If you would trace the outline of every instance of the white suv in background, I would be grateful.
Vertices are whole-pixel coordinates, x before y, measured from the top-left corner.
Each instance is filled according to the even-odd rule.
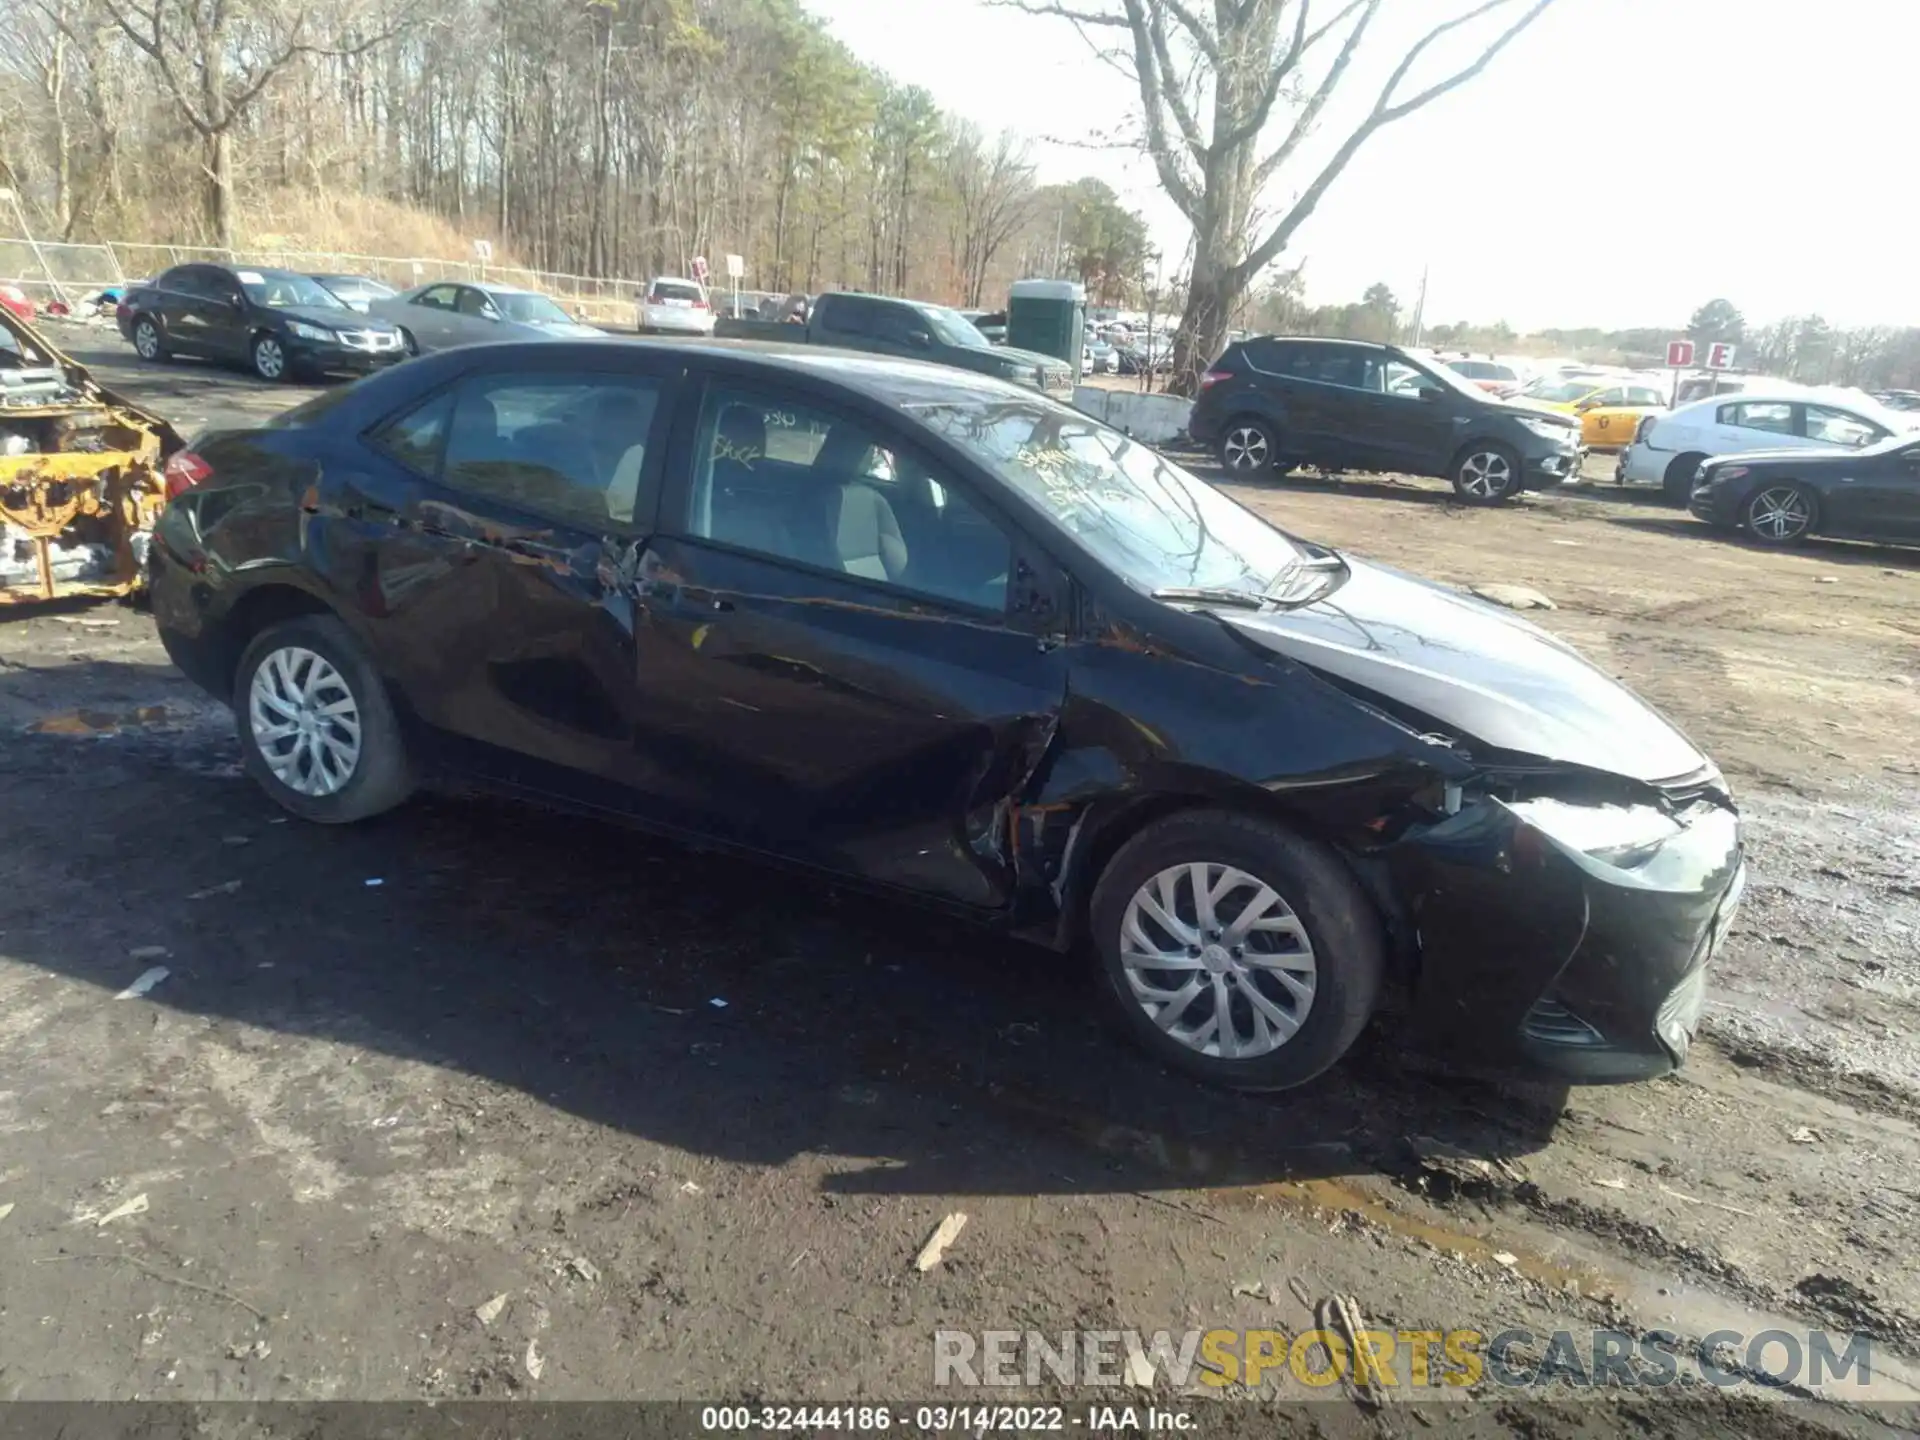
[[[637,328],[641,334],[657,333],[710,336],[715,332],[716,317],[704,287],[698,281],[676,277],[659,277],[652,281],[639,302]]]
[[[1857,449],[1920,426],[1920,413],[1895,412],[1858,392],[1782,386],[1750,389],[1703,400],[1644,418],[1615,465],[1615,484],[1662,489],[1672,503],[1687,503],[1696,471],[1707,458],[1765,450],[1796,449]]]

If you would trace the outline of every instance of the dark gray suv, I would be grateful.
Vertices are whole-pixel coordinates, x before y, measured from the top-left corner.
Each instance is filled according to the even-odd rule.
[[[1224,469],[1239,474],[1310,464],[1328,471],[1353,470],[1424,475],[1449,479],[1464,502],[1495,504],[1525,489],[1557,486],[1579,477],[1581,458],[1579,422],[1566,416],[1497,400],[1441,365],[1393,345],[1348,340],[1265,336],[1233,343],[1205,376],[1188,425],[1191,437],[1214,448]]]

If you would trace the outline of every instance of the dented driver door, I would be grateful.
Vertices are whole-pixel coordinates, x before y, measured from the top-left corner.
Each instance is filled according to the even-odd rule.
[[[670,479],[662,532],[648,544],[636,586],[643,745],[658,765],[698,789],[699,829],[748,846],[971,907],[1005,908],[1014,890],[1013,805],[1049,745],[1066,692],[1063,579],[1014,535],[923,473],[868,463],[831,416],[709,393],[695,452],[693,494]],[[900,540],[884,563],[866,563],[861,523],[884,513]],[[814,517],[839,513],[823,551],[806,529]],[[759,434],[764,414],[789,436]],[[729,405],[752,413],[718,421]]]

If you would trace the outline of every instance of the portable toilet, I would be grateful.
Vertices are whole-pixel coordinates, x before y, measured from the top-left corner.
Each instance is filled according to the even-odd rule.
[[[1015,282],[1010,289],[1007,317],[1007,346],[1059,357],[1079,375],[1083,356],[1085,321],[1085,291],[1083,285],[1073,281],[1033,279]]]

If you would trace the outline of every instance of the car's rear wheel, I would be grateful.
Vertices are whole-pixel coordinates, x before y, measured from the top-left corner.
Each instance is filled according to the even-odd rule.
[[[1232,812],[1192,810],[1151,824],[1118,851],[1095,887],[1088,917],[1109,995],[1129,1031],[1165,1063],[1212,1082],[1247,1090],[1278,1090],[1306,1083],[1332,1065],[1349,1049],[1373,1012],[1384,966],[1384,941],[1377,913],[1350,872],[1332,851],[1278,824]]]
[[[366,819],[399,805],[412,793],[414,781],[402,734],[382,680],[349,630],[333,616],[302,616],[268,628],[251,641],[236,672],[233,701],[245,769],[283,809],[317,823],[340,824]]]
[[[250,350],[253,372],[264,381],[277,382],[286,378],[289,368],[284,344],[277,336],[264,334],[255,337]]]
[[[1501,444],[1479,443],[1469,447],[1456,463],[1452,481],[1458,497],[1469,504],[1490,505],[1502,502],[1520,490],[1520,463],[1516,453]]]
[[[1669,465],[1664,473],[1662,489],[1664,496],[1669,503],[1683,505],[1689,501],[1694,477],[1706,457],[1697,453],[1686,453],[1676,457]]]
[[[142,317],[134,324],[133,341],[136,352],[143,360],[157,363],[168,359],[168,350],[156,324],[150,317]]]
[[[1763,487],[1755,493],[1744,508],[1743,518],[1746,529],[1760,543],[1776,546],[1792,545],[1804,539],[1811,533],[1816,517],[1816,505],[1811,495],[1800,485],[1791,482]]]
[[[1228,423],[1218,444],[1218,456],[1222,468],[1232,473],[1243,474],[1261,471],[1272,465],[1277,455],[1276,437],[1266,422],[1240,416]]]

